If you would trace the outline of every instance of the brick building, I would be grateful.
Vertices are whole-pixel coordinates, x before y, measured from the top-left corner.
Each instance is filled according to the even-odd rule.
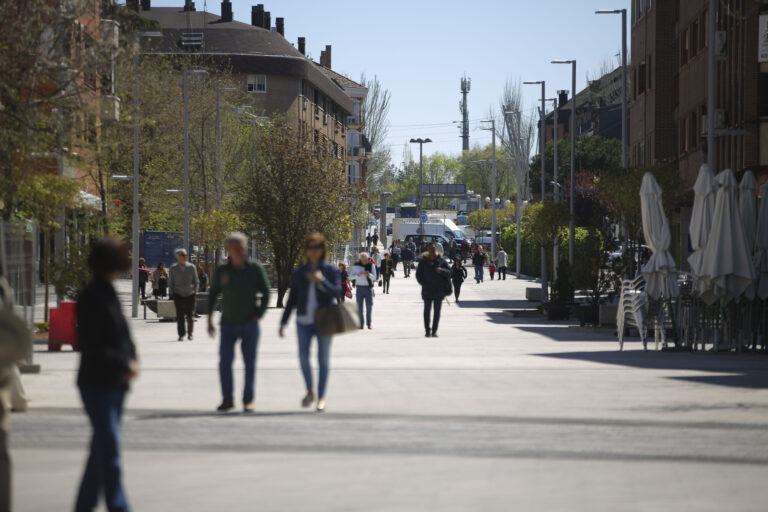
[[[285,37],[285,20],[278,17],[273,29],[271,13],[261,4],[252,7],[251,24],[233,20],[232,5],[229,0],[222,1],[220,15],[196,10],[194,2],[187,0],[182,7],[152,7],[149,0],[143,0],[135,6],[142,16],[159,22],[164,37],[161,42],[152,44],[153,53],[195,57],[195,63],[207,66],[227,66],[251,98],[250,103],[258,114],[267,116],[282,114],[299,129],[313,136],[315,140],[327,144],[332,154],[348,163],[361,159],[362,155],[353,155],[347,142],[348,124],[359,110],[358,100],[365,98],[365,90],[357,83],[355,98],[333,77],[338,73],[331,73],[331,47],[327,45],[321,56],[322,63],[317,64],[306,56],[306,39],[299,36],[296,49]],[[350,176],[350,181],[360,181],[361,175]]]
[[[631,41],[632,64],[631,69],[630,166],[645,166],[660,162],[674,163],[688,184],[694,182],[700,166],[706,159],[707,96],[708,92],[708,0],[633,0],[631,11],[632,30]],[[768,3],[764,0],[719,0],[718,5],[715,46],[716,54],[716,97],[715,124],[717,130],[739,130],[747,133],[738,135],[723,135],[716,138],[716,172],[729,167],[738,173],[750,169],[763,181],[768,170],[768,65],[758,63],[758,21],[761,13],[768,14]]]

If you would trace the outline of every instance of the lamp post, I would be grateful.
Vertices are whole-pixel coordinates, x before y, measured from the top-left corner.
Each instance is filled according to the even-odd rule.
[[[190,235],[190,223],[189,200],[190,184],[189,161],[189,74],[207,74],[206,70],[185,70],[184,73],[184,164],[184,248],[191,256]]]
[[[384,192],[382,191],[380,195],[380,239],[382,240],[385,251],[388,245],[387,235],[387,198],[392,196],[392,192]]]
[[[221,92],[233,92],[239,90],[233,87],[219,87],[217,90],[216,102],[217,101],[216,119],[217,125],[217,207],[221,210],[223,206],[223,169],[221,151],[222,143],[221,120],[220,112],[221,106]]]
[[[572,64],[572,86],[570,132],[570,181],[569,192],[570,196],[569,205],[569,264],[573,266],[575,255],[575,226],[574,191],[575,169],[575,151],[576,129],[576,60],[553,60],[553,64]]]
[[[134,58],[134,148],[133,183],[132,249],[133,258],[132,265],[132,290],[131,315],[134,319],[138,317],[138,301],[139,291],[138,258],[140,252],[139,245],[139,135],[139,93],[140,77],[139,73],[140,49],[140,38],[145,37],[162,37],[162,33],[158,32],[136,32],[134,35],[135,53]]]
[[[540,116],[539,139],[541,162],[541,201],[544,202],[546,184],[545,173],[545,154],[544,121],[546,97],[545,91],[546,81],[526,81],[522,84],[531,85],[541,85],[541,109]],[[548,296],[547,289],[546,253],[543,242],[540,247],[541,261],[541,273],[542,295],[542,301],[546,301]]]
[[[627,61],[627,30],[626,26],[627,14],[627,9],[603,9],[595,11],[596,14],[621,14],[622,34],[622,166],[626,171],[628,168],[628,137],[629,133],[628,126],[628,91],[627,82],[628,78]]]
[[[421,220],[422,212],[422,199],[423,177],[423,144],[433,142],[428,138],[411,138],[409,142],[412,143],[419,143],[419,153],[420,169],[419,180],[418,203],[418,207],[420,222],[420,234],[423,234],[423,221]]]
[[[495,149],[496,143],[495,118],[484,122],[491,123],[492,139],[492,174],[491,193],[492,197],[491,204],[491,229],[492,233],[491,240],[491,262],[495,261],[496,249],[496,201],[499,201],[496,197],[496,153]]]

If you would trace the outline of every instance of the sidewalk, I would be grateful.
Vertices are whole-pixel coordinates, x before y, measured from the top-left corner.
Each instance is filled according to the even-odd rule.
[[[444,304],[439,339],[423,338],[422,306],[415,278],[405,279],[399,270],[388,295],[376,295],[372,329],[335,338],[326,414],[321,415],[299,408],[303,388],[297,358],[293,318],[285,339],[276,336],[281,311],[270,309],[263,321],[257,376],[257,415],[218,415],[212,412],[220,399],[217,374],[217,342],[203,333],[204,319],[198,320],[194,342],[176,342],[175,324],[131,319],[143,371],[128,400],[124,431],[126,484],[136,511],[195,510],[356,510],[390,511],[541,510],[764,510],[768,489],[762,484],[768,465],[768,359],[756,356],[641,352],[640,342],[630,342],[620,354],[614,336],[574,332],[563,322],[510,318],[503,311],[524,302],[524,287],[537,284],[512,277],[476,285],[471,279],[463,286],[461,304]],[[78,355],[70,352],[48,353],[37,345],[36,361],[42,365],[42,374],[24,376],[32,411],[11,418],[17,510],[46,511],[70,508],[86,451],[88,432],[74,384]],[[242,380],[242,365],[238,360],[235,377],[238,390]]]

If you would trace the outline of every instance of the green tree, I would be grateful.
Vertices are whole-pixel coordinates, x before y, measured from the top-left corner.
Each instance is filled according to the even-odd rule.
[[[342,161],[329,154],[325,146],[317,145],[308,137],[302,136],[283,118],[273,118],[271,122],[256,126],[256,159],[242,161],[233,209],[251,230],[257,231],[271,250],[277,276],[278,306],[282,307],[293,270],[300,257],[303,240],[308,233],[316,231],[324,233],[331,243],[347,239],[351,228],[352,202],[358,198],[357,191],[348,185]]]

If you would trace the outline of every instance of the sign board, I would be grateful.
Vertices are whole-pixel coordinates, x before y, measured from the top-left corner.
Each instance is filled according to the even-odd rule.
[[[183,233],[178,232],[144,231],[142,235],[142,244],[141,256],[145,258],[147,266],[155,269],[160,261],[164,262],[167,268],[175,262],[175,249],[183,247]]]
[[[759,22],[758,33],[759,37],[758,46],[758,61],[761,63],[768,62],[768,14],[763,14],[759,16]]]
[[[421,189],[423,195],[434,195],[457,196],[464,196],[466,193],[466,184],[422,184]]]
[[[428,222],[428,215],[426,214],[421,214],[420,219],[421,222],[424,223]]]

